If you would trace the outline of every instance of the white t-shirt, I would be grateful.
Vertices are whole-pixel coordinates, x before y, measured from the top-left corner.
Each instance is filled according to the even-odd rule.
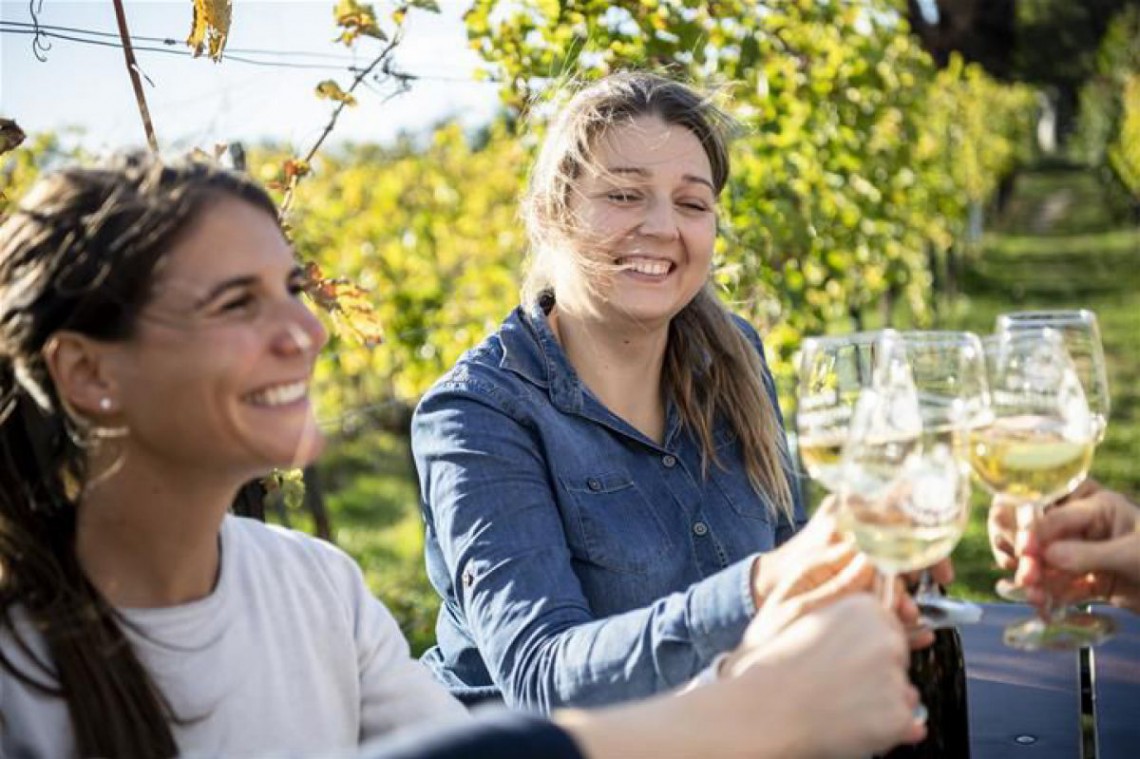
[[[402,726],[424,721],[464,719],[467,713],[409,653],[409,647],[388,610],[369,593],[356,562],[335,547],[306,535],[231,516],[221,527],[221,566],[215,592],[202,600],[171,608],[121,610],[136,630],[124,627],[138,656],[183,722],[172,727],[181,753],[196,756],[242,756],[286,753],[293,755],[354,749],[358,744]],[[39,694],[0,668],[0,757],[67,757],[76,752],[65,702]],[[8,634],[0,634],[0,649],[24,671],[39,676]],[[25,635],[42,659],[45,648],[41,638]]]

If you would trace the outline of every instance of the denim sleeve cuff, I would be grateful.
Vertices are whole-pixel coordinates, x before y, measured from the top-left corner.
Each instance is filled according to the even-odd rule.
[[[752,566],[758,554],[754,554],[726,568],[707,580],[694,586],[689,595],[687,613],[694,646],[702,660],[710,661],[718,655],[738,645],[748,624],[756,612],[751,586]]]

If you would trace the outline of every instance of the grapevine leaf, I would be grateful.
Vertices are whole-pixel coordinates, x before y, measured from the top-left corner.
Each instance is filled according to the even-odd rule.
[[[383,332],[379,316],[367,290],[346,279],[336,279],[324,277],[318,265],[310,261],[306,266],[306,280],[305,291],[315,303],[329,314],[338,333],[350,335],[369,349],[383,343]]]
[[[316,88],[316,93],[319,98],[332,100],[343,103],[351,107],[357,104],[355,96],[342,90],[342,88],[333,80],[329,79],[319,83]]]
[[[232,0],[193,0],[192,30],[185,43],[192,49],[193,57],[198,57],[205,51],[212,60],[220,62],[227,39],[231,22]]]
[[[334,10],[335,23],[343,30],[336,41],[341,42],[347,46],[351,46],[359,36],[369,36],[384,41],[388,39],[387,35],[378,25],[375,12],[371,5],[360,3],[355,0],[339,0]]]

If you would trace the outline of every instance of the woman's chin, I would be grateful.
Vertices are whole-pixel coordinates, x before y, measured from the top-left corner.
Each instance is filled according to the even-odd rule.
[[[302,468],[315,462],[325,447],[326,440],[315,424],[288,435],[280,435],[258,441],[249,440],[249,448],[256,453],[256,457],[264,469],[291,469]]]

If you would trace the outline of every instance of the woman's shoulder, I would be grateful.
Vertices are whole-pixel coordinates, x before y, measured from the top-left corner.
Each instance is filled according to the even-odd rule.
[[[236,573],[240,582],[258,582],[287,583],[291,586],[337,586],[343,591],[352,591],[362,574],[353,559],[341,549],[328,542],[293,529],[263,523],[258,520],[230,515],[223,523],[223,570]]]
[[[731,322],[744,336],[749,342],[758,347],[762,348],[762,340],[759,331],[749,320],[737,313],[728,310],[728,316]]]
[[[545,361],[528,316],[522,307],[516,307],[493,333],[486,336],[481,342],[464,353],[451,368],[438,379],[421,399],[420,407],[438,400],[442,397],[467,396],[509,407],[522,391],[522,385],[543,380]]]

